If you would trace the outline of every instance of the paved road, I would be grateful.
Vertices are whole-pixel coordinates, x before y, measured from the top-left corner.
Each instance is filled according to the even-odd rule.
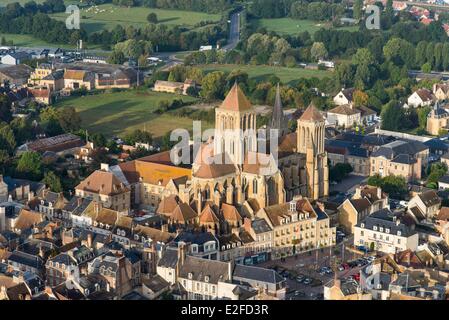
[[[425,73],[421,71],[415,70],[409,70],[408,73],[410,77],[417,78],[422,78],[426,76],[436,76],[441,77],[442,80],[449,80],[449,72],[443,72],[433,71],[430,73]]]
[[[240,12],[238,12],[231,15],[230,24],[230,31],[229,35],[228,44],[222,48],[227,51],[234,49],[237,45],[240,39]]]

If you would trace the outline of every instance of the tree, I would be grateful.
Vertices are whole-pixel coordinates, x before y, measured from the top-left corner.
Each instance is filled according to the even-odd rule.
[[[2,149],[0,149],[0,173],[3,174],[4,174],[7,166],[7,164],[9,160],[9,155],[7,151]]]
[[[310,51],[312,58],[314,58],[316,61],[320,59],[326,58],[328,54],[327,50],[323,42],[314,42],[311,48],[311,51]]]
[[[413,67],[415,62],[415,49],[412,44],[405,40],[398,38],[391,38],[386,44],[383,49],[383,52],[386,59],[391,61],[397,65],[404,65],[408,67]],[[432,58],[433,56],[433,50],[432,52]]]
[[[406,194],[408,193],[407,184],[407,183],[404,177],[400,176],[399,176],[390,175],[383,178],[382,189],[382,190],[388,194],[394,199],[403,199]]]
[[[45,171],[44,177],[42,181],[51,191],[56,192],[58,193],[63,191],[62,185],[59,177],[52,171],[47,171],[46,173]]]
[[[367,106],[369,97],[368,96],[365,92],[359,90],[355,90],[353,94],[354,105],[357,107],[363,106]]]
[[[375,174],[375,175],[369,177],[367,181],[367,184],[371,186],[382,187],[382,178],[379,174]]]
[[[404,119],[404,112],[402,107],[398,103],[398,102],[393,100],[388,103],[382,107],[381,115],[382,119],[382,129],[386,130],[390,130],[397,131],[401,128],[401,123]]]
[[[153,23],[154,24],[158,23],[158,18],[156,14],[157,13],[152,12],[147,15],[147,20],[149,23]]]
[[[65,132],[73,132],[78,131],[81,127],[81,119],[79,115],[76,111],[74,107],[70,106],[69,107],[65,107],[59,110],[58,115],[58,120],[61,127]]]
[[[17,164],[16,171],[25,177],[33,179],[39,179],[41,176],[41,172],[42,166],[41,157],[38,153],[31,151],[27,151],[22,154]]]
[[[15,149],[16,145],[16,140],[13,131],[9,125],[3,124],[3,126],[0,122],[0,148],[1,150],[5,150],[10,154],[12,155]]]
[[[143,131],[139,129],[136,129],[130,133],[126,135],[125,134],[124,140],[127,144],[131,145],[135,145],[137,143],[146,143],[151,144],[153,140],[152,134],[146,131]]]
[[[353,15],[354,19],[360,20],[362,18],[363,12],[362,13],[363,7],[363,0],[356,0],[354,1],[353,10]]]
[[[12,118],[11,105],[6,95],[1,95],[0,98],[0,122],[3,121],[8,123]]]
[[[447,173],[448,169],[446,164],[444,163],[440,163],[436,162],[438,163],[433,163],[430,168],[430,171],[427,180],[427,186],[431,187],[432,188],[436,188],[437,185],[438,187],[438,180]]]
[[[430,73],[432,71],[432,67],[430,63],[427,62],[425,63],[421,66],[421,71],[425,73]]]
[[[350,87],[353,85],[354,73],[354,68],[352,64],[348,62],[344,62],[342,63],[337,65],[336,67],[335,74],[335,78],[338,86],[341,87]]]
[[[103,134],[99,133],[95,133],[91,135],[90,139],[94,144],[95,148],[101,148],[106,146],[107,142],[107,141]]]
[[[222,99],[224,95],[225,79],[225,74],[219,71],[215,71],[208,74],[203,78],[202,87],[200,94],[200,96],[208,100]]]
[[[352,58],[352,63],[355,65],[369,65],[374,64],[375,60],[375,59],[371,51],[366,48],[361,48],[356,51]]]
[[[114,50],[111,54],[107,61],[108,63],[113,64],[123,64],[126,60],[124,53],[122,51]]]
[[[346,163],[337,163],[336,165],[330,168],[329,177],[330,180],[333,181],[340,182],[350,174],[353,170],[352,166],[350,164]]]

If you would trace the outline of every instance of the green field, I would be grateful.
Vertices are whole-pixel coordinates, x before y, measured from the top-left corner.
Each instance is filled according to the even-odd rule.
[[[309,78],[314,77],[321,78],[327,76],[331,76],[333,72],[321,70],[311,70],[299,68],[277,67],[273,66],[249,65],[202,65],[204,66],[197,66],[202,69],[204,73],[208,73],[213,71],[217,71],[230,72],[233,70],[238,69],[248,73],[249,77],[257,81],[260,81],[267,78],[272,75],[275,75],[280,78],[281,82],[285,83],[289,83],[302,78]]]
[[[23,6],[26,3],[32,1],[30,0],[0,0],[0,7],[5,6],[10,3],[14,3],[17,2]],[[64,0],[64,2],[66,5],[73,4],[77,4],[81,2],[78,0]],[[42,3],[46,0],[32,0],[38,4]]]
[[[148,24],[147,17],[150,12],[156,13],[159,23],[172,26],[182,26],[191,29],[196,24],[202,21],[219,21],[221,17],[217,14],[212,14],[197,12],[157,9],[141,7],[121,7],[110,4],[104,4],[104,5],[84,7],[80,11],[81,19],[81,27],[88,32],[94,32],[107,29],[112,30],[115,26],[119,24],[125,27],[131,25],[135,27],[143,27]],[[67,14],[63,13],[57,13],[50,16],[61,21],[65,21]]]
[[[327,22],[320,22],[309,20],[300,20],[288,18],[279,18],[275,19],[256,19],[251,21],[256,27],[261,27],[265,28],[269,31],[273,31],[280,34],[295,34],[307,31],[312,34],[322,28],[332,28],[331,24]],[[358,31],[358,26],[350,26],[348,27],[343,27],[337,29],[339,30]]]
[[[176,98],[185,101],[195,101],[195,98],[171,94],[148,91],[142,91],[130,90],[121,92],[105,93],[81,97],[66,98],[59,101],[55,104],[55,107],[73,106],[80,114],[82,121],[82,127],[87,129],[93,133],[102,133],[107,136],[120,135],[135,129],[145,129],[150,132],[156,137],[162,136],[167,132],[177,128],[185,128],[189,130],[192,128],[192,120],[185,118],[180,118],[167,113],[161,115],[154,113],[158,106],[159,101],[166,100],[170,101]]]
[[[43,40],[35,38],[31,35],[13,34],[8,34],[0,33],[0,38],[3,37],[8,41],[13,41],[13,46],[26,47],[60,47],[64,49],[76,49],[76,46],[65,43],[61,44],[49,43]],[[90,49],[96,49],[100,47],[99,45],[92,45],[87,47]]]

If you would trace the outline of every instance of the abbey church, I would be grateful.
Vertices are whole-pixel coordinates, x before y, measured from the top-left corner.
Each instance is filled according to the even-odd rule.
[[[324,118],[312,104],[308,107],[297,121],[297,130],[290,132],[287,120],[283,112],[280,91],[278,85],[271,120],[268,126],[258,129],[256,110],[236,83],[219,107],[215,108],[215,127],[208,139],[195,149],[195,145],[185,148],[189,161],[179,163],[177,148],[113,166],[105,166],[96,171],[76,187],[77,196],[97,199],[101,206],[117,211],[122,215],[141,213],[148,214],[159,222],[161,230],[176,233],[186,229],[195,234],[214,234],[219,241],[221,260],[242,259],[248,255],[265,262],[270,256],[277,258],[297,252],[335,244],[335,228],[330,226],[329,218],[320,203],[314,201],[328,196],[328,174],[327,155],[324,148],[325,126]]]
[[[107,169],[130,191],[129,207],[124,210],[141,209],[168,216],[173,223],[210,225],[216,227],[223,218],[230,225],[241,225],[243,217],[254,216],[260,209],[286,203],[299,196],[306,197],[311,201],[328,196],[328,174],[327,155],[324,149],[325,121],[323,117],[313,105],[309,106],[297,121],[297,130],[289,133],[286,117],[283,112],[280,91],[278,86],[270,124],[265,130],[270,132],[277,131],[276,140],[271,140],[268,147],[261,150],[256,133],[257,115],[255,109],[237,84],[235,84],[219,107],[215,109],[215,135],[201,146],[196,155],[192,155],[192,165],[174,164],[168,151],[120,164]],[[95,184],[95,172],[90,178],[90,183]],[[240,131],[253,133],[240,135]],[[272,153],[273,146],[278,147]]]

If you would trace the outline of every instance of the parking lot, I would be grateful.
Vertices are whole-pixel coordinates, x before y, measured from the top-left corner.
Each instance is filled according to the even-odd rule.
[[[363,258],[359,255],[345,250],[344,245],[351,242],[350,237],[332,249],[326,248],[299,254],[294,257],[290,257],[283,260],[278,260],[265,262],[262,266],[267,268],[271,268],[277,271],[286,279],[287,285],[286,300],[318,300],[323,299],[324,285],[333,280],[335,276],[333,266],[336,266],[337,278],[347,281],[359,281],[359,272],[362,267],[371,262],[368,258]],[[339,250],[341,254],[335,255],[335,249]],[[344,254],[340,251],[346,251]]]

